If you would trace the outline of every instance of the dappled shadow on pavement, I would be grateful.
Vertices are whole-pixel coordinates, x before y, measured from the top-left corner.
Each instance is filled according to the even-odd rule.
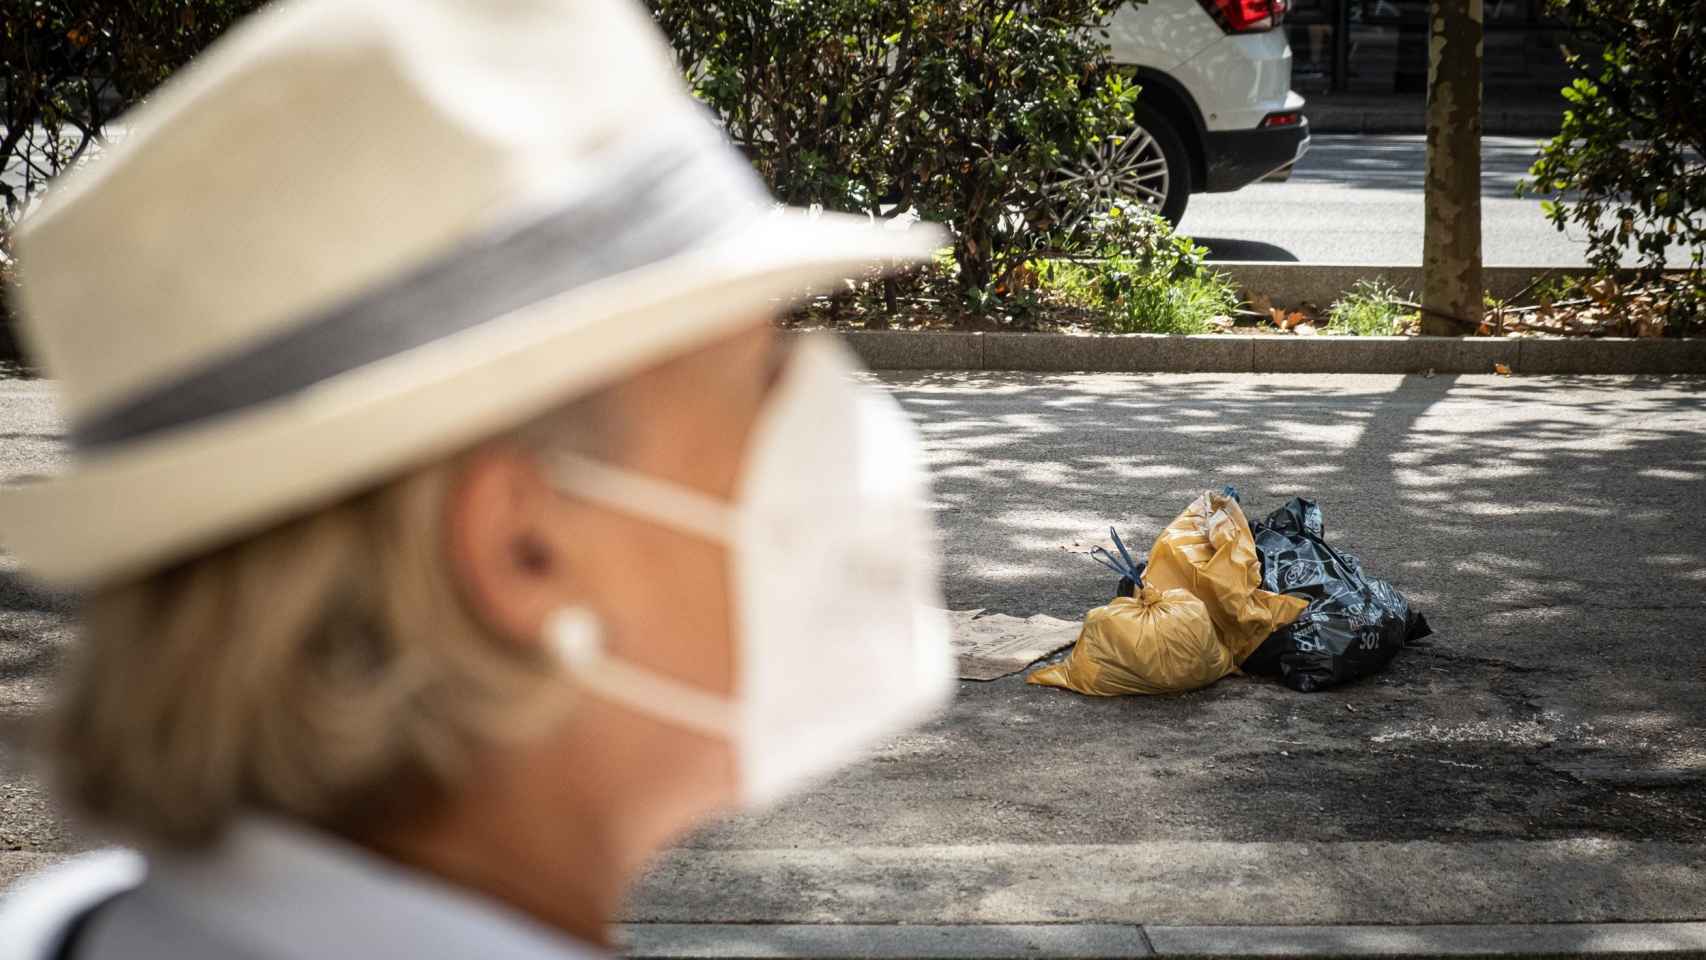
[[[1237,677],[1183,697],[1095,699],[1007,680],[965,684],[948,718],[891,744],[872,761],[775,813],[738,822],[697,840],[702,844],[1127,843],[1142,840],[1500,840],[1593,837],[1706,841],[1706,789],[1701,785],[1644,789],[1608,784],[1596,770],[1706,770],[1706,627],[1706,520],[1696,500],[1706,474],[1706,383],[1684,380],[1361,377],[1064,376],[939,373],[880,377],[920,423],[929,448],[945,545],[949,606],[1074,618],[1111,598],[1112,576],[1082,555],[1115,523],[1129,542],[1145,544],[1202,489],[1236,483],[1254,516],[1301,494],[1322,502],[1329,538],[1410,595],[1438,631],[1427,644],[1405,651],[1385,674],[1324,694],[1298,695],[1272,681]]]
[[[737,819],[692,838],[695,848],[913,846],[923,844],[1124,844],[1142,841],[1462,841],[1596,838],[1706,842],[1706,785],[1631,785],[1605,771],[1706,769],[1706,516],[1698,502],[1706,472],[1706,381],[1596,378],[1154,376],[927,373],[876,377],[920,423],[931,459],[951,607],[1074,618],[1111,597],[1111,576],[1082,555],[1115,523],[1131,542],[1146,543],[1202,489],[1233,482],[1257,516],[1300,494],[1322,502],[1329,538],[1410,595],[1438,631],[1428,644],[1402,653],[1387,673],[1325,694],[1298,695],[1271,681],[1237,677],[1179,697],[1095,699],[1007,680],[966,684],[945,718],[887,744],[870,760],[775,810]],[[65,599],[0,578],[0,679],[19,704],[32,703],[64,640]]]
[[[72,604],[68,597],[39,589],[8,571],[0,571],[0,855],[7,851],[52,851],[83,848],[92,841],[71,828],[39,780],[30,774],[37,762],[28,749],[40,732],[36,724],[50,700],[50,689],[72,639],[68,620]]]
[[[44,589],[11,571],[0,570],[0,736],[5,735],[8,718],[15,719],[33,711],[45,702],[45,691],[62,656],[70,635],[68,621],[75,601],[66,595]]]

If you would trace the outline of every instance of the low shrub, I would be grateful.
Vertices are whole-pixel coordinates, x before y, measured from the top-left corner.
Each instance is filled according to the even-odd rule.
[[[110,121],[145,96],[242,17],[261,5],[259,0],[0,0],[0,137],[0,201],[0,251],[5,247],[7,233],[47,181],[61,170],[79,161],[103,139]]]
[[[1061,215],[1093,203],[1090,181],[1062,182],[1059,170],[1101,142],[1118,139],[1130,130],[1137,87],[1107,64],[1106,25],[1129,0],[811,0],[647,0],[654,18],[669,38],[695,95],[709,106],[779,198],[788,203],[887,217],[913,212],[953,227],[955,306],[966,315],[1009,315],[1028,288],[1014,273],[1036,258],[1083,253],[1088,234],[1082,218]]]
[[[1573,24],[1577,41],[1565,52],[1574,77],[1563,93],[1567,106],[1559,135],[1545,145],[1521,191],[1546,198],[1544,211],[1559,230],[1586,235],[1589,261],[1603,283],[1615,283],[1625,254],[1633,252],[1641,265],[1638,289],[1666,300],[1671,332],[1706,330],[1706,82],[1706,23],[1700,4],[1665,0],[1551,0],[1550,10]]]
[[[18,359],[19,349],[13,330],[16,290],[12,232],[53,177],[92,156],[104,139],[110,121],[137,102],[242,17],[261,5],[262,0],[0,0],[0,363]]]
[[[15,261],[0,257],[0,365],[20,362],[23,358],[21,346],[18,342],[15,313],[18,293]]]

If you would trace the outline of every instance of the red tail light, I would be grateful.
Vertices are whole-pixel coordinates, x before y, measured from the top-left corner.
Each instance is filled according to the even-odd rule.
[[[1258,125],[1262,128],[1269,128],[1299,126],[1303,121],[1302,113],[1295,111],[1268,114]]]
[[[1198,0],[1203,7],[1227,33],[1239,33],[1265,31],[1281,25],[1290,5],[1290,0]]]

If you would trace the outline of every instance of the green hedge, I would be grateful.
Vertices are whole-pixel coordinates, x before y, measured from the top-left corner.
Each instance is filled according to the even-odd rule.
[[[1101,141],[1129,131],[1136,87],[1108,65],[1105,26],[1124,0],[651,0],[649,8],[679,54],[694,93],[718,114],[777,195],[788,202],[889,217],[907,211],[953,226],[957,295],[975,312],[985,312],[1021,285],[1008,282],[1029,260],[1093,252],[1104,217],[1083,184],[1056,183],[1056,171]],[[48,179],[84,158],[114,119],[261,2],[241,0],[0,0],[0,125],[0,160],[19,182],[0,186],[0,260],[10,256],[10,230]]]
[[[0,127],[0,163],[22,183],[1,183],[0,230],[8,229],[49,177],[82,158],[100,139],[108,123],[208,45],[237,19],[261,5],[258,0],[0,0]]]
[[[260,0],[0,0],[0,111],[0,167],[9,175],[0,185],[0,328],[0,355],[16,355],[9,333],[12,292],[11,231],[49,179],[83,159],[100,141],[110,121],[149,92],[237,20],[260,5]]]
[[[1080,253],[1092,245],[1097,218],[1067,216],[1095,204],[1082,185],[1058,185],[1054,172],[1102,138],[1120,137],[1129,129],[1136,88],[1107,64],[1106,26],[1122,0],[648,0],[655,18],[673,44],[694,92],[719,115],[778,197],[789,203],[889,217],[914,208],[924,218],[952,225],[959,294],[966,305],[981,313],[1014,286],[1003,281],[1029,259]]]
[[[1625,252],[1636,251],[1646,280],[1665,289],[1675,329],[1700,328],[1706,315],[1706,131],[1706,4],[1671,0],[1553,0],[1552,10],[1574,24],[1578,35],[1568,58],[1576,77],[1563,94],[1569,104],[1560,134],[1546,145],[1522,190],[1550,197],[1545,208],[1559,230],[1579,229],[1588,238],[1590,263],[1607,279],[1615,276]],[[1688,250],[1686,263],[1673,262],[1670,247]],[[1665,269],[1687,269],[1683,278],[1665,277]]]

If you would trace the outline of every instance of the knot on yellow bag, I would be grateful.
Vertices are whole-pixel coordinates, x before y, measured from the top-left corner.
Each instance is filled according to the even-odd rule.
[[[1182,692],[1206,686],[1236,669],[1230,654],[1216,638],[1214,626],[1203,603],[1184,590],[1162,590],[1146,583],[1137,597],[1117,599],[1088,613],[1076,644],[1065,660],[1034,672],[1026,679],[1028,683],[1066,688],[1089,695],[1154,694]]]

